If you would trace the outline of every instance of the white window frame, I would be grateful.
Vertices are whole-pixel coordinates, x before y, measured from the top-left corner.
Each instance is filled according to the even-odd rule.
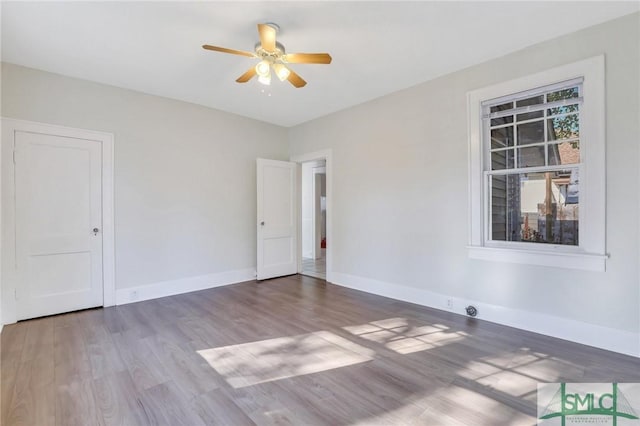
[[[601,55],[524,77],[472,91],[467,94],[469,153],[469,230],[468,253],[470,258],[492,261],[498,261],[597,271],[605,271],[606,263],[605,229],[606,225],[605,168],[605,57]],[[497,242],[489,239],[487,222],[488,218],[487,189],[484,173],[486,155],[483,140],[482,104],[487,101],[532,90],[577,78],[583,78],[582,88],[584,99],[580,112],[580,153],[581,157],[580,180],[580,237],[578,246],[515,242]]]

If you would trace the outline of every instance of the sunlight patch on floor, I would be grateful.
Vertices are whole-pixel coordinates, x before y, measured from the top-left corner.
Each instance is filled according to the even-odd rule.
[[[583,377],[585,372],[585,368],[566,361],[550,357],[545,359],[540,359],[533,362],[512,368],[512,370],[520,374],[527,375],[541,382],[560,382],[562,377]]]
[[[397,425],[406,424],[406,419],[412,419],[412,425],[417,425],[438,424],[425,422],[425,417],[429,410],[429,409],[412,403],[408,403],[392,410],[387,410],[377,415],[373,415],[367,418],[359,420],[353,423],[348,423],[352,426],[368,426],[373,424],[380,425]],[[451,426],[467,426],[460,423],[456,424],[451,424]]]
[[[584,373],[582,368],[573,364],[550,356],[546,354],[535,352],[527,348],[520,348],[517,352],[505,352],[499,355],[479,359],[468,363],[465,368],[460,371],[459,375],[499,392],[529,401],[535,400],[537,386],[538,382],[550,382],[559,381],[565,373],[575,377],[581,377]]]
[[[464,378],[472,380],[483,378],[503,371],[503,369],[489,364],[481,361],[472,360],[457,372],[458,375]]]
[[[516,409],[510,407],[506,407],[493,396],[482,390],[473,390],[453,384],[437,394],[430,395],[424,402],[429,405],[437,407],[437,412],[446,412],[448,416],[458,420],[465,424],[526,425],[535,424],[535,419],[525,413],[520,412]]]
[[[266,382],[315,373],[369,361],[373,359],[374,352],[328,331],[320,331],[302,335],[282,337],[272,339],[197,351],[233,388],[240,388]]]
[[[513,371],[505,370],[487,377],[476,380],[479,384],[487,385],[494,389],[507,394],[518,397],[528,394],[533,390],[535,390],[539,381],[525,375],[519,374]]]
[[[422,325],[411,325],[406,318],[390,318],[359,325],[342,327],[343,329],[357,336],[383,345],[387,348],[401,354],[407,354],[431,349],[455,342],[465,338],[468,334],[461,331],[450,331],[449,327],[440,324]]]
[[[501,403],[493,397],[474,390],[452,384],[443,386],[434,391],[411,395],[404,404],[394,409],[383,412],[350,424],[354,426],[361,426],[373,424],[388,425],[404,424],[419,425],[435,425],[462,426],[478,424],[511,425],[528,425],[535,424],[535,418],[527,414],[511,408],[503,409]],[[407,419],[412,419],[408,424]]]

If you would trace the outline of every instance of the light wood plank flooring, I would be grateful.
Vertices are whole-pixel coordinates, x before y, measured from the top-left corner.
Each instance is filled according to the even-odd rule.
[[[338,425],[369,424],[396,425],[534,425],[537,382],[640,382],[640,362],[636,359],[564,341],[338,287],[310,277],[294,276],[257,283],[251,282],[106,309],[98,309],[23,322],[3,328],[1,346],[1,411],[3,425],[223,425]]]
[[[302,270],[301,274],[321,279],[326,281],[326,249],[321,249],[321,254],[320,258],[316,259],[310,258],[302,258]]]

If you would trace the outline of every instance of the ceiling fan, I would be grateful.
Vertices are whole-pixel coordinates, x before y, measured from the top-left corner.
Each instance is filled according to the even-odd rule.
[[[260,83],[268,85],[271,81],[271,69],[281,81],[287,80],[297,88],[303,87],[308,83],[286,65],[291,64],[330,64],[332,59],[328,53],[293,53],[287,54],[283,45],[276,41],[276,34],[279,30],[279,26],[273,23],[257,24],[260,40],[255,46],[255,52],[243,51],[204,44],[203,49],[261,59],[259,63],[248,70],[237,79],[237,83],[246,83],[257,75]]]

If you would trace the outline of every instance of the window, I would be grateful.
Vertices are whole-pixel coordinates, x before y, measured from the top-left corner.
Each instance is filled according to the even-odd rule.
[[[605,265],[604,215],[605,211],[604,182],[604,58],[601,56],[471,92],[468,96],[470,159],[470,228],[469,253],[472,258],[604,271]]]
[[[493,241],[514,241],[578,246],[579,232],[580,119],[582,79],[580,79],[483,103],[483,144],[488,197],[489,239]]]

